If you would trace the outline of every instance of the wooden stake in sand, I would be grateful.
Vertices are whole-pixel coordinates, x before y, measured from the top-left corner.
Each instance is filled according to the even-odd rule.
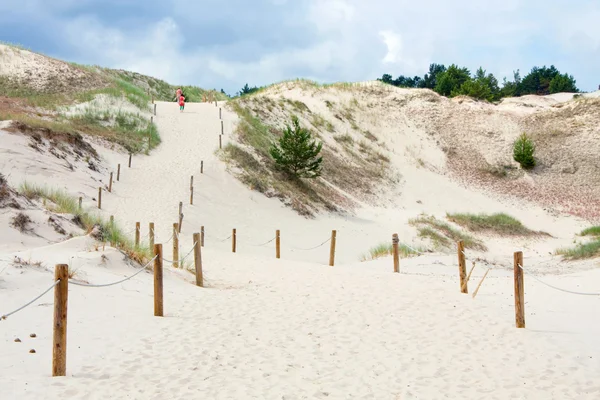
[[[140,243],[140,222],[136,222],[135,229],[135,246],[138,247],[139,247]]]
[[[393,256],[394,269],[394,273],[398,273],[400,272],[399,253],[398,249],[399,243],[399,239],[398,234],[393,234],[392,240]]]
[[[109,181],[108,191],[111,192],[112,192],[113,173],[114,172],[110,172]]]
[[[155,240],[154,228],[154,224],[155,223],[151,222],[149,224],[149,243],[150,249],[152,249],[154,248]]]
[[[156,110],[157,106],[155,102],[154,107],[154,114],[156,117]]]
[[[219,135],[219,149],[222,149],[222,135]]]
[[[468,293],[468,290],[466,278],[466,261],[464,251],[464,242],[459,240],[457,247],[459,270],[461,293]]]
[[[121,170],[120,164],[118,164],[117,173],[117,181],[121,180],[120,179],[120,168]]]
[[[83,209],[82,208],[82,197],[79,197],[79,210]]]
[[[475,298],[476,294],[477,296],[478,291],[487,275],[489,273],[490,269],[488,268],[484,275],[477,286],[472,296],[472,298]]]
[[[132,158],[132,153],[129,153],[129,161],[128,165],[130,169],[131,168]]]
[[[193,176],[191,176],[190,181],[190,205],[193,205],[193,196],[194,192],[193,187]]]
[[[163,316],[163,263],[162,265],[163,255],[162,244],[156,244],[154,247],[154,254],[156,257],[154,263],[154,316]]]
[[[221,120],[221,134],[224,135],[224,122],[225,121]]]
[[[201,247],[204,247],[204,226],[201,226]]]
[[[236,238],[236,230],[235,227],[232,231],[232,252],[235,253],[236,253],[236,247],[237,243]]]
[[[525,328],[524,301],[524,291],[523,262],[523,252],[514,252],[514,282],[515,304],[516,328]]]
[[[221,108],[219,108],[219,119],[221,120],[222,119],[222,115]]]
[[[178,232],[179,228],[177,223],[174,223],[173,226],[173,265],[172,263],[173,268],[178,268],[179,266],[179,241]]]
[[[203,288],[202,258],[201,260],[201,241],[199,233],[193,233],[194,249],[194,259],[195,265],[196,281],[196,285]]]
[[[200,171],[202,175],[203,173],[203,161],[201,161],[201,171]]]
[[[276,230],[276,258],[279,259],[280,259],[280,230]]]
[[[471,275],[476,265],[475,261],[473,261],[472,266],[466,279],[466,280],[467,285],[470,280]]]
[[[68,265],[64,264],[59,264],[55,266],[55,280],[61,281],[54,287],[54,312],[53,335],[52,370],[52,376],[66,376],[67,346],[67,317],[68,295],[68,280],[69,278]]]
[[[335,257],[336,237],[337,231],[333,229],[331,237],[330,253],[329,264],[330,266],[334,266]]]
[[[101,209],[101,201],[102,193],[102,189],[103,188],[99,187],[98,192],[98,209]]]

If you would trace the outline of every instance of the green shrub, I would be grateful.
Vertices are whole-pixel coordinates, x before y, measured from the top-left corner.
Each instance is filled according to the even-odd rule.
[[[319,157],[322,147],[322,143],[318,143],[312,139],[312,135],[307,129],[301,128],[297,117],[292,117],[293,128],[287,125],[278,143],[271,144],[270,153],[276,163],[280,168],[296,178],[315,178],[320,176],[322,167],[322,157]]]
[[[534,157],[535,149],[535,145],[530,137],[526,133],[522,133],[515,141],[513,145],[513,156],[514,160],[520,164],[522,168],[527,169],[531,169],[536,165],[536,161]]]

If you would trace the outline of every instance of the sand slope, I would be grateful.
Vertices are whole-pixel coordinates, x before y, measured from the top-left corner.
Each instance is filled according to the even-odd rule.
[[[176,221],[178,202],[189,200],[189,175],[195,175],[195,206],[184,205],[182,255],[191,247],[191,234],[205,224],[208,237],[203,252],[207,289],[195,288],[190,273],[165,267],[165,318],[152,317],[152,275],[145,272],[120,285],[107,288],[70,287],[68,338],[68,377],[50,378],[52,294],[45,296],[28,309],[0,323],[0,385],[3,399],[163,399],[167,398],[262,399],[436,399],[440,398],[497,399],[596,399],[600,397],[600,320],[600,298],[557,292],[525,276],[527,329],[515,329],[511,264],[511,253],[527,245],[525,267],[560,272],[569,268],[552,257],[539,255],[558,243],[566,243],[582,225],[577,219],[552,217],[540,209],[518,205],[514,207],[452,183],[428,170],[406,170],[406,196],[392,209],[365,208],[355,217],[323,216],[311,221],[302,218],[276,200],[251,192],[232,177],[214,155],[221,129],[215,104],[188,104],[182,115],[174,103],[158,103],[156,120],[164,143],[152,156],[134,157],[132,169],[125,169],[112,194],[105,195],[103,212],[133,230],[135,221],[156,223],[158,242],[166,242]],[[356,263],[358,254],[397,231],[409,241],[415,234],[406,227],[405,220],[423,211],[439,214],[462,207],[475,211],[509,210],[533,228],[547,230],[558,237],[547,242],[495,241],[486,257],[499,263],[489,274],[476,298],[460,294],[455,256],[436,254],[402,261],[402,274],[394,276],[390,258],[368,263]],[[76,278],[96,284],[114,281],[136,272],[118,251],[106,247],[105,251],[86,236],[61,243],[14,253],[7,249],[0,255],[0,314],[13,309],[51,285],[53,264],[68,261],[77,272]],[[581,292],[600,291],[600,272],[596,269],[567,275],[542,277],[548,283]],[[309,252],[293,251],[291,247],[309,247],[321,243],[333,228],[340,230],[336,268],[327,267],[328,244]],[[283,231],[283,260],[275,260],[272,247],[251,247],[271,239],[277,227]],[[104,166],[126,165],[126,154],[101,149]],[[71,188],[88,192],[95,186],[75,171]],[[238,254],[231,254],[227,237],[234,226],[240,231]],[[14,256],[43,262],[42,267],[15,267],[10,263]],[[235,118],[224,111],[227,141]],[[470,291],[485,271],[479,262]],[[33,180],[42,171],[27,163]],[[199,176],[200,161],[204,159],[205,175]],[[170,242],[164,244],[167,257]]]

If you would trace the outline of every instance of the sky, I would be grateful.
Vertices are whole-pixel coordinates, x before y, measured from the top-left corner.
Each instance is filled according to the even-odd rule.
[[[260,86],[288,79],[305,78],[321,82],[360,81],[376,79],[384,74],[413,76],[426,74],[430,63],[455,64],[468,67],[472,72],[481,66],[502,81],[503,77],[512,78],[513,71],[519,69],[523,77],[533,66],[552,65],[574,76],[580,90],[594,91],[600,86],[600,0],[594,0],[316,0],[0,0],[0,41],[15,43],[56,58],[79,63],[131,70],[163,79],[173,84],[192,84],[207,88],[223,89],[233,95],[245,84]]]

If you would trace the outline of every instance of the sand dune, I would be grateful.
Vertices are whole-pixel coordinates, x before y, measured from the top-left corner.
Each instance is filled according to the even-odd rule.
[[[165,318],[152,317],[152,275],[145,272],[120,285],[107,288],[70,287],[67,378],[51,378],[52,294],[47,295],[29,308],[0,322],[0,385],[3,399],[163,399],[167,398],[262,399],[364,398],[391,399],[485,398],[490,399],[599,399],[600,347],[599,298],[558,292],[525,275],[527,329],[515,329],[512,277],[512,252],[524,249],[526,269],[560,274],[540,277],[547,283],[580,292],[599,291],[600,273],[590,261],[573,268],[547,253],[555,246],[568,243],[584,223],[576,218],[560,218],[527,204],[509,204],[463,187],[429,170],[405,166],[403,196],[389,209],[365,207],[352,216],[322,215],[313,220],[302,218],[278,201],[250,191],[229,174],[215,155],[220,127],[218,108],[210,104],[188,104],[182,115],[174,103],[158,103],[156,121],[164,143],[150,156],[134,157],[132,168],[125,168],[113,192],[104,196],[102,213],[133,229],[135,222],[155,223],[159,242],[165,242],[165,257],[169,257],[171,226],[177,221],[178,201],[184,202],[181,253],[185,255],[192,245],[191,234],[206,226],[207,242],[203,252],[207,289],[194,287],[190,273],[165,267]],[[401,261],[401,274],[393,274],[390,258],[360,264],[357,257],[372,245],[386,241],[397,231],[405,242],[417,241],[416,234],[405,222],[422,212],[438,215],[459,210],[482,211],[509,211],[534,229],[546,230],[557,237],[543,241],[489,239],[489,254],[467,253],[470,261],[479,256],[497,264],[485,280],[476,298],[460,294],[455,255],[433,254]],[[58,244],[3,247],[0,256],[0,313],[13,310],[52,284],[54,263],[70,263],[78,280],[98,284],[119,280],[137,271],[120,252],[107,247],[103,250],[90,237],[79,237]],[[2,145],[9,136],[12,150],[2,152],[3,169],[11,167],[10,182],[15,184],[25,177],[34,182],[50,181],[75,193],[86,193],[86,206],[92,207],[96,185],[105,184],[108,171],[126,163],[126,153],[97,146],[102,158],[100,172],[79,168],[70,173],[55,171],[49,176],[21,137],[2,133]],[[310,252],[292,249],[313,247],[327,239],[332,229],[339,230],[335,268],[327,267],[328,243]],[[273,246],[254,247],[273,238],[275,229],[282,229],[283,259],[275,260]],[[233,227],[238,229],[239,252],[232,255],[227,237]],[[226,130],[224,140],[230,140],[236,117],[223,109]],[[486,270],[479,261],[470,284],[471,292]],[[13,257],[42,262],[40,267],[12,265]],[[195,205],[189,206],[189,176],[194,175]],[[200,174],[200,161],[204,161],[204,174]]]

